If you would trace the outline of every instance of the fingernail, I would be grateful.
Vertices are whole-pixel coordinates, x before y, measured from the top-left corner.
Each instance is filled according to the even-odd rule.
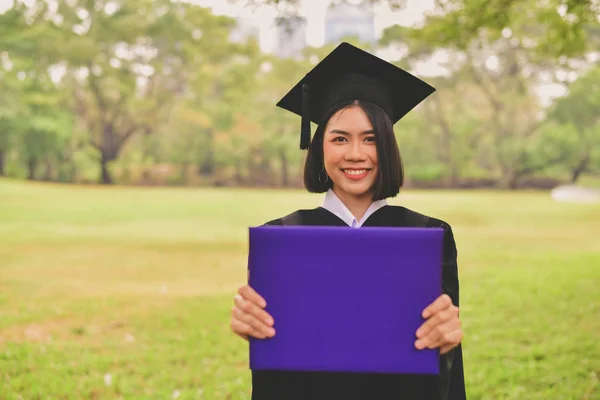
[[[269,334],[271,337],[275,335],[275,330],[273,329],[269,329]]]
[[[419,340],[415,342],[415,345],[417,349],[421,349],[423,348],[423,344],[422,341]]]
[[[272,319],[268,318],[266,319],[265,320],[266,324],[271,325],[273,325],[274,321]]]
[[[417,330],[416,332],[416,336],[419,338],[421,338],[422,332],[421,330]]]

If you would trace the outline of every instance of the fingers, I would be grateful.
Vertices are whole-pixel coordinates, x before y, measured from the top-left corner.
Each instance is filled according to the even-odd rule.
[[[246,299],[239,294],[234,297],[235,306],[245,314],[248,314],[252,316],[256,319],[269,326],[273,324],[273,320],[271,316],[263,309],[254,303]]]
[[[440,311],[451,306],[452,302],[451,298],[446,294],[442,294],[442,295],[438,297],[435,301],[424,309],[422,314],[423,318],[427,319],[428,318]]]
[[[241,337],[247,340],[249,336],[262,339],[274,336],[275,332],[272,326],[274,323],[273,318],[263,309],[266,305],[266,301],[248,285],[245,285],[238,290],[238,294],[234,297],[234,305],[231,316],[231,329]]]
[[[459,343],[451,343],[443,345],[440,349],[440,355],[442,355],[447,353],[456,347],[460,344],[460,340]]]
[[[457,332],[462,335],[461,324],[460,320],[454,319],[446,323],[438,326],[432,330],[429,334],[415,342],[415,346],[419,349],[430,348],[428,349],[433,349],[449,343],[454,343],[457,337]],[[459,343],[463,336],[460,336],[457,343]]]
[[[266,338],[266,335],[247,324],[237,319],[232,318],[231,323],[231,330],[236,334],[242,338],[248,341],[249,336],[256,337],[254,338],[262,339]]]
[[[418,338],[422,338],[430,334],[430,332],[438,326],[447,322],[454,319],[458,319],[459,312],[459,308],[455,306],[450,303],[450,306],[437,312],[431,316],[428,320],[424,322],[418,330],[417,329],[416,335]]]
[[[439,345],[435,347],[440,347],[440,354],[444,354],[448,352],[461,343],[463,336],[463,331],[459,329],[445,334],[443,338],[443,342],[438,344]]]
[[[415,348],[420,349],[428,348],[432,349],[440,347],[446,352],[459,344],[462,339],[462,334],[461,323],[459,319],[459,308],[453,305],[450,297],[444,294],[438,298],[423,311],[423,317],[428,318],[415,333],[418,339],[415,343]]]
[[[252,302],[263,308],[266,307],[266,300],[259,295],[253,288],[248,285],[243,285],[238,291],[239,295],[240,295],[247,300]]]
[[[232,318],[237,320],[251,328],[253,332],[245,331],[243,333],[250,334],[256,337],[255,332],[259,332],[261,336],[266,337],[272,337],[275,333],[274,329],[269,325],[258,319],[253,315],[248,313],[241,309],[237,305],[232,308]]]

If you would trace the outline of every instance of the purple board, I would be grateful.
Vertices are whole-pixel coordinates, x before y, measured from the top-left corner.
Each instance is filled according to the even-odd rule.
[[[441,274],[443,259],[443,228],[405,228],[367,227],[352,229],[344,227],[274,226],[249,228],[249,284],[268,301],[266,309],[274,318],[276,334],[272,339],[250,339],[250,368],[254,370],[283,370],[352,372],[437,374],[439,370],[439,350],[417,350],[414,345],[417,329],[424,322],[421,311],[442,293]]]

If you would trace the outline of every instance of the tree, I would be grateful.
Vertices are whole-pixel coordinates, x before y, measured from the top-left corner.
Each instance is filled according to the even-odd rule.
[[[575,183],[583,173],[590,172],[595,168],[599,168],[600,153],[598,149],[600,145],[600,67],[596,66],[571,84],[567,95],[557,100],[549,115],[549,125],[546,132],[546,147],[563,154],[561,161],[570,173],[571,182]]]
[[[14,123],[16,119],[22,111],[23,107],[23,103],[21,99],[21,93],[16,87],[17,81],[15,77],[4,71],[0,74],[0,176],[6,176],[6,166],[7,158],[14,141]]]
[[[5,154],[10,150],[14,150],[18,159],[26,165],[27,179],[35,179],[40,165],[45,164],[44,179],[50,179],[57,168],[56,162],[61,158],[65,143],[68,139],[72,122],[69,113],[64,111],[65,102],[64,93],[52,78],[49,67],[60,59],[50,50],[51,44],[57,37],[57,32],[47,21],[33,26],[27,24],[28,11],[39,11],[46,6],[35,4],[29,9],[19,2],[14,7],[0,17],[1,44],[5,50],[2,54],[2,64],[0,70],[0,109],[0,123],[2,132],[0,132],[0,174],[4,174]],[[36,60],[32,58],[31,54],[37,54]]]
[[[163,0],[93,1],[75,0],[71,1],[61,0],[55,10],[45,2],[35,3],[29,8],[20,2],[14,8],[28,12],[28,20],[17,33],[21,38],[30,36],[45,26],[44,33],[53,32],[52,44],[41,45],[44,41],[37,37],[35,55],[47,54],[53,65],[59,64],[66,70],[62,81],[70,87],[74,97],[73,110],[85,123],[90,136],[90,142],[98,151],[102,183],[112,183],[108,164],[116,159],[130,138],[139,133],[150,134],[169,111],[176,99],[185,95],[190,79],[196,76],[197,66],[209,64],[214,59],[231,57],[235,52],[227,40],[227,33],[232,24],[231,19],[214,16],[205,8]],[[10,54],[23,54],[27,47],[13,45]]]
[[[383,45],[402,43],[408,47],[409,52],[405,62],[414,67],[415,63],[431,56],[435,51],[444,50],[451,56],[446,66],[451,75],[463,70],[463,77],[475,83],[491,111],[489,117],[490,123],[488,127],[493,134],[493,141],[482,141],[483,151],[493,156],[503,186],[514,188],[521,178],[542,170],[547,166],[532,162],[530,151],[537,139],[538,129],[544,119],[540,115],[542,109],[533,91],[534,85],[543,81],[544,74],[576,70],[576,61],[582,62],[598,40],[597,33],[596,6],[590,2],[570,2],[563,6],[559,0],[533,3],[520,0],[505,1],[501,0],[451,0],[437,2],[439,8],[437,13],[428,17],[424,25],[418,28],[394,27],[387,29],[381,41]]]
[[[293,172],[300,163],[302,154],[299,149],[300,133],[300,118],[284,110],[275,107],[275,105],[292,86],[295,80],[299,81],[308,69],[310,64],[307,60],[314,56],[320,59],[315,53],[316,49],[308,48],[305,57],[299,60],[293,59],[280,59],[273,57],[267,59],[269,70],[261,75],[260,86],[263,88],[260,93],[260,107],[263,111],[260,116],[262,124],[265,128],[265,133],[260,144],[273,165],[277,165],[280,186],[290,186],[293,180]]]

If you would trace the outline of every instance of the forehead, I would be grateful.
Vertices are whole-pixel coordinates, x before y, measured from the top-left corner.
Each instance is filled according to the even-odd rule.
[[[353,105],[337,111],[330,119],[327,125],[328,130],[331,129],[342,129],[350,132],[354,130],[366,130],[373,129],[372,123],[367,115],[359,105]]]

